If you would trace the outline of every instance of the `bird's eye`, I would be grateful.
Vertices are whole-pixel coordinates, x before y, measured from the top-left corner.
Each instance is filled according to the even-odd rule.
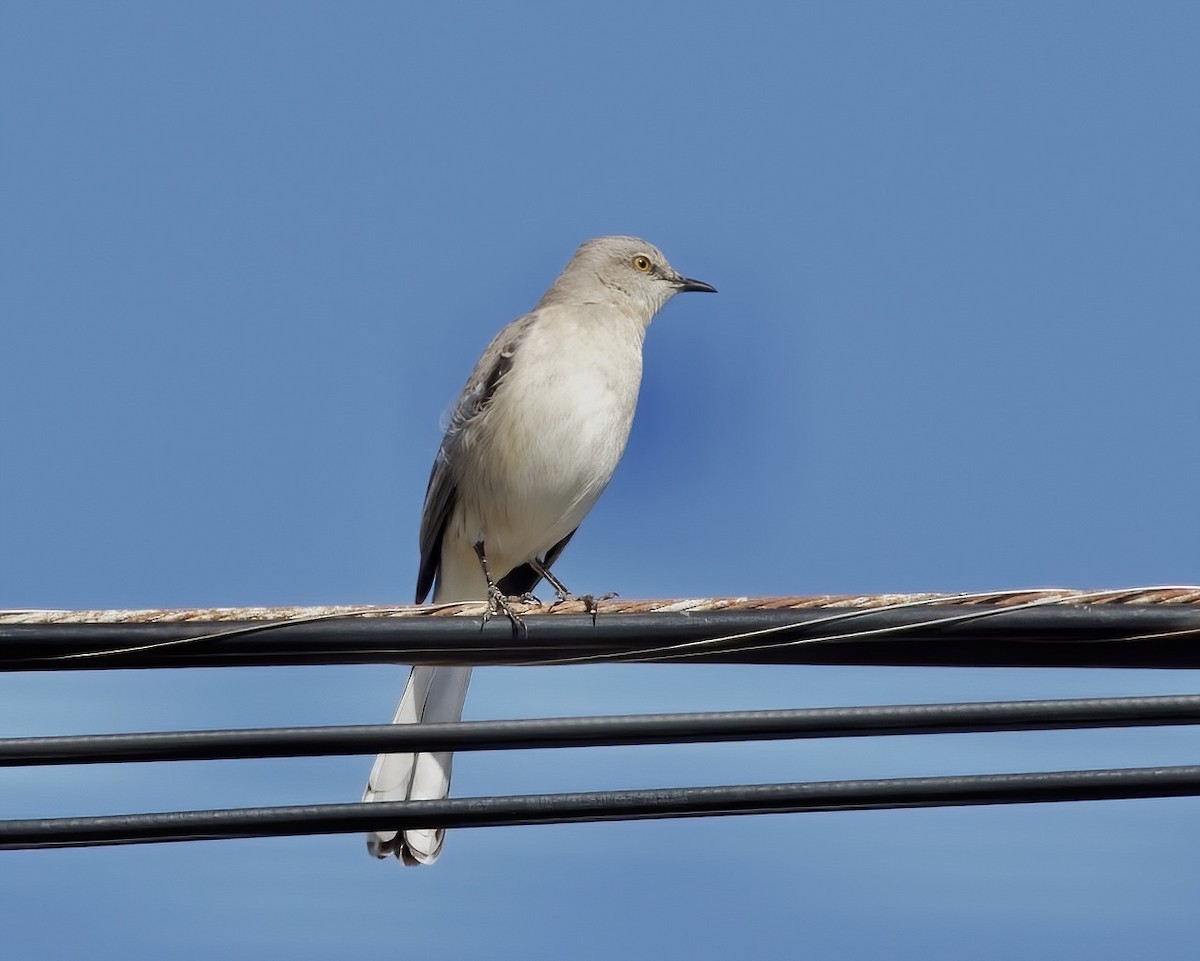
[[[635,269],[640,272],[646,273],[650,272],[652,265],[651,259],[644,255],[637,255],[632,259],[632,264]]]

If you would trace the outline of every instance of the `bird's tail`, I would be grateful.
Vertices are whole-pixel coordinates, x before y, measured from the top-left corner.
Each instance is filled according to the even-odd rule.
[[[410,754],[381,754],[376,758],[364,795],[364,801],[387,801],[441,799],[448,796],[453,754],[448,752]],[[394,718],[394,723],[430,723],[458,721],[461,716],[471,673],[470,667],[433,667],[417,666],[412,669]],[[393,854],[407,865],[432,863],[439,856],[444,839],[444,829],[419,829],[403,831],[378,831],[368,835],[368,850],[376,857],[385,858]]]

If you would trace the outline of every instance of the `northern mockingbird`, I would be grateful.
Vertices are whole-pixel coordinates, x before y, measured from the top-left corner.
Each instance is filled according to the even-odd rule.
[[[680,291],[716,291],[711,285],[679,275],[655,246],[637,238],[616,236],[584,242],[535,308],[500,331],[482,355],[458,399],[432,469],[423,510],[416,601],[422,604],[433,587],[433,602],[488,600],[490,613],[504,612],[517,622],[505,599],[528,594],[544,577],[562,600],[571,596],[549,570],[611,478],[627,443],[640,387],[644,333],[658,309]],[[365,801],[444,798],[448,795],[452,753],[379,755],[364,794]],[[394,718],[395,723],[459,721],[471,671],[470,667],[413,667]],[[380,859],[393,854],[405,864],[431,863],[441,852],[444,830],[379,831],[368,836],[369,851]]]

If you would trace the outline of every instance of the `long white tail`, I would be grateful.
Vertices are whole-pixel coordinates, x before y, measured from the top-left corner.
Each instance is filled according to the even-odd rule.
[[[453,754],[444,753],[382,754],[376,758],[364,795],[364,801],[384,801],[438,799],[448,796]],[[470,667],[419,667],[412,668],[394,718],[394,723],[429,723],[458,721],[461,716],[471,673]],[[425,864],[433,862],[439,856],[444,840],[444,829],[433,830],[381,831],[368,835],[368,849],[375,857],[384,858],[394,854],[406,864]]]
[[[448,752],[413,754],[381,754],[376,758],[364,795],[364,801],[437,800],[448,796],[453,755]],[[470,667],[417,667],[412,669],[394,717],[394,723],[418,723],[457,722],[461,717],[471,673]],[[487,586],[473,548],[443,549],[434,599],[434,603],[487,598]],[[406,865],[429,864],[438,858],[444,841],[444,830],[381,831],[368,835],[367,842],[371,854],[382,859],[394,854]]]

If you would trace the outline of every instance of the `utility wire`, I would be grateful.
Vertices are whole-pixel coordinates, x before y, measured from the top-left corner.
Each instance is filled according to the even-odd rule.
[[[401,609],[352,608],[0,613],[0,671],[371,663],[490,665],[571,664],[623,661],[968,666],[1200,668],[1200,588],[1140,588],[1120,591],[1030,591],[959,595],[887,595],[847,598],[756,598],[603,602],[596,619],[571,605],[527,612],[519,629],[500,616],[483,625],[481,605],[441,605]]]
[[[21,766],[372,754],[378,752],[478,751],[786,739],[1183,725],[1200,724],[1200,695],[821,708],[788,710],[614,716],[487,721],[409,725],[370,725],[37,737],[0,739],[0,766]]]
[[[0,822],[0,850],[344,833],[421,828],[486,827],[727,815],[887,809],[1185,796],[1200,794],[1200,766],[887,779],[594,792],[359,804],[314,805],[6,821]]]
[[[527,613],[519,628],[498,617],[484,624],[480,605],[437,605],[415,608],[223,609],[179,611],[0,611],[0,671],[356,663],[451,664],[561,664],[639,662],[1200,668],[1200,587],[1085,592],[1061,590],[830,598],[751,598],[604,602],[596,619],[577,605]],[[225,838],[698,816],[1200,795],[1200,766],[662,789],[361,804],[318,805],[0,821],[0,848],[63,847]],[[1191,724],[1200,723],[1200,695],[1171,697],[1107,698],[400,725],[118,734],[0,740],[0,766],[328,755],[400,751],[479,750]]]

